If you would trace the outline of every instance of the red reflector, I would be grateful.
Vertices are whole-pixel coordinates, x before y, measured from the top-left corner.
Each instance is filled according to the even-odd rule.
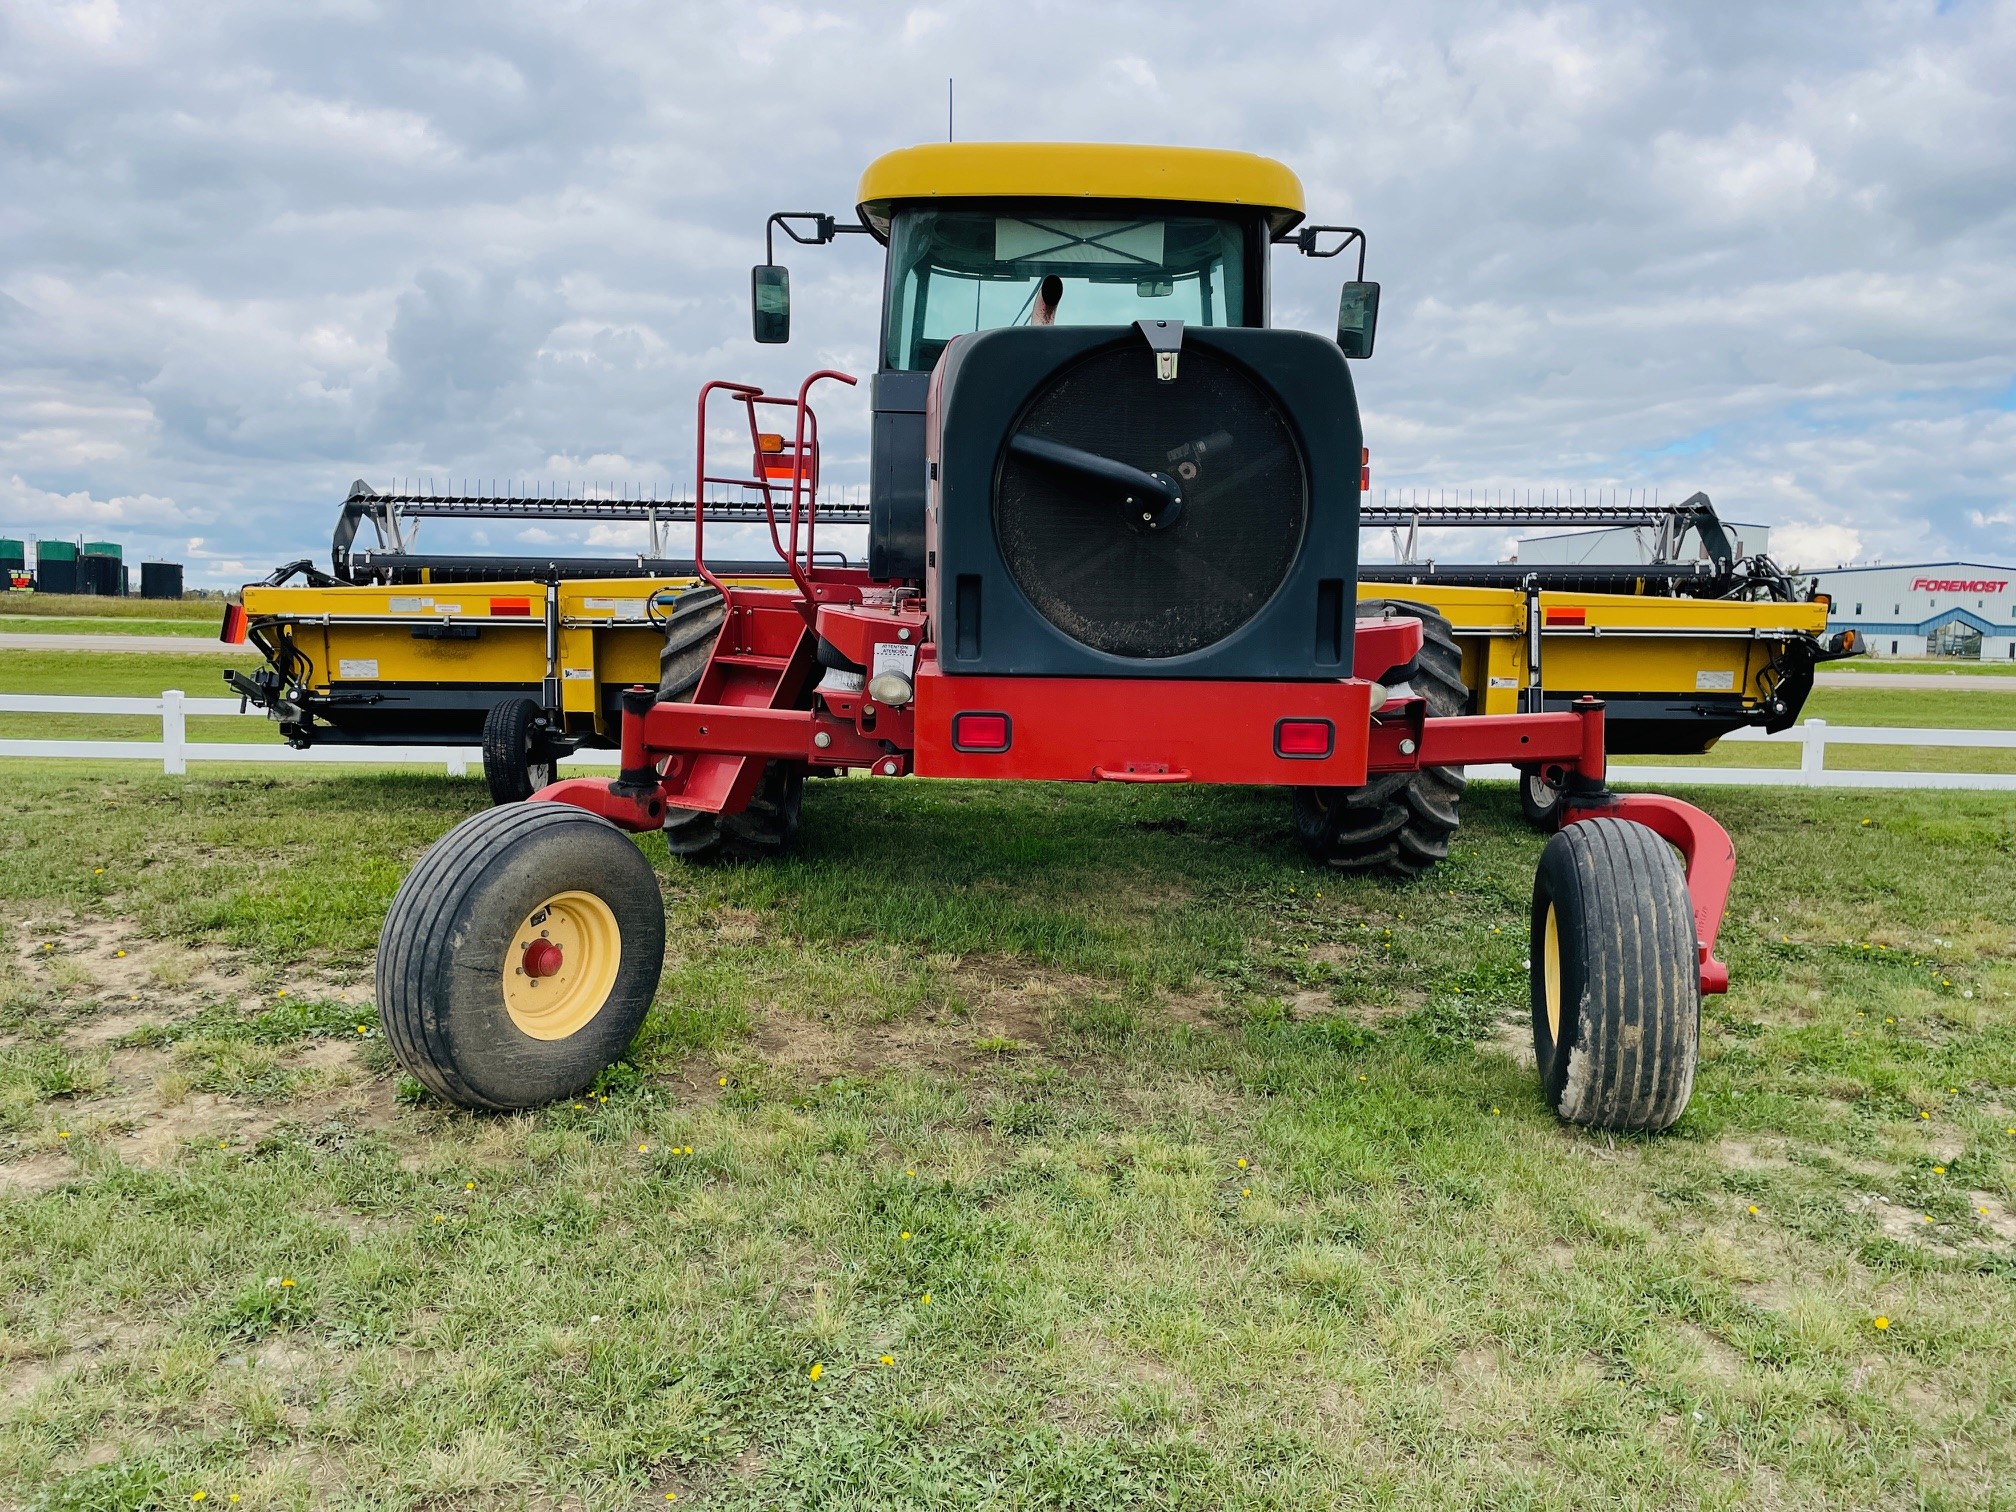
[[[1585,625],[1587,618],[1586,608],[1550,608],[1544,611],[1544,624],[1550,626],[1559,625],[1564,626]]]
[[[220,641],[229,644],[243,644],[247,641],[248,615],[241,604],[226,604],[219,636]]]
[[[952,741],[955,751],[985,753],[1006,751],[1010,746],[1011,728],[1009,716],[1003,713],[962,713],[955,715],[952,725]]]
[[[1280,757],[1326,757],[1331,754],[1334,742],[1334,729],[1330,721],[1322,719],[1284,719],[1277,723],[1275,734],[1275,752]]]
[[[531,604],[529,598],[494,598],[490,599],[490,615],[494,617],[513,616],[529,616],[531,612]]]

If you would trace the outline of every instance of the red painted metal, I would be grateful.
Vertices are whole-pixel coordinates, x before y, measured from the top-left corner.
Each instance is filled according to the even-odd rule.
[[[243,644],[247,641],[249,624],[247,611],[241,604],[227,603],[225,607],[219,635],[220,641],[229,644]]]
[[[1352,668],[1354,676],[1378,681],[1387,673],[1413,660],[1420,652],[1423,642],[1422,622],[1410,616],[1355,621]]]
[[[924,602],[918,597],[908,597],[892,604],[821,604],[816,611],[815,624],[816,632],[850,660],[863,667],[872,667],[874,647],[885,642],[922,646],[927,628]]]
[[[933,660],[920,657],[915,683],[916,769],[921,776],[1077,781],[1194,781],[1207,783],[1357,785],[1365,780],[1366,737],[1370,719],[1371,684],[1361,680],[1322,682],[1252,682],[942,675]],[[1328,719],[1338,732],[1334,752],[1322,760],[1284,758],[1274,752],[1274,727],[1281,718]],[[1004,715],[1012,721],[1013,740],[1006,752],[961,751],[952,738],[955,717],[975,713]]]
[[[1681,851],[1696,924],[1701,992],[1710,994],[1727,992],[1729,981],[1728,967],[1713,954],[1733,880],[1735,855],[1729,834],[1714,818],[1694,806],[1666,795],[1603,793],[1594,801],[1579,803],[1571,799],[1563,817],[1564,825],[1599,817],[1623,819],[1647,826]]]
[[[563,953],[560,947],[548,939],[542,938],[529,942],[522,953],[521,968],[526,977],[545,978],[557,974],[563,963]]]
[[[666,804],[658,789],[630,789],[601,778],[567,778],[550,785],[533,794],[528,801],[566,803],[599,815],[624,829],[642,833],[663,828]],[[625,715],[626,725],[635,717]]]

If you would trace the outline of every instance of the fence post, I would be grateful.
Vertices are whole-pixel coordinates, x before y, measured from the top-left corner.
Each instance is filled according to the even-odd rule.
[[[1809,718],[1801,725],[1801,739],[1802,745],[1800,769],[1802,777],[1811,778],[1816,777],[1824,771],[1827,722],[1823,719]]]
[[[446,759],[446,775],[453,777],[466,777],[468,772],[467,759],[460,748],[454,748]]]
[[[163,770],[165,775],[186,775],[186,724],[183,704],[184,696],[182,690],[165,690],[162,695],[163,741]]]

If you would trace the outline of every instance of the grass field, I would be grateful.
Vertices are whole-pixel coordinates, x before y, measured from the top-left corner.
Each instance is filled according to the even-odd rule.
[[[1985,673],[1997,675],[2016,675],[2016,665],[1996,660],[1962,660],[1950,658],[1906,659],[1862,656],[1827,664],[1826,672],[1872,672],[1934,676]]]
[[[657,1006],[631,1056],[580,1101],[517,1117],[470,1117],[427,1100],[396,1076],[370,1016],[368,962],[388,896],[420,848],[481,802],[477,783],[379,774],[160,776],[13,762],[0,879],[9,978],[0,993],[0,1502],[72,1507],[254,1506],[1004,1508],[2007,1506],[2016,1453],[2016,801],[1996,795],[1709,792],[1742,862],[1724,941],[1736,987],[1705,1005],[1703,1069],[1691,1111],[1667,1137],[1602,1138],[1558,1125],[1534,1091],[1524,1026],[1525,908],[1537,846],[1502,791],[1479,792],[1449,867],[1411,888],[1334,877],[1300,859],[1278,793],[841,781],[812,785],[801,852],[766,868],[687,870],[646,842],[665,883],[673,944]]]
[[[119,620],[200,622],[214,628],[222,616],[222,600],[218,598],[186,598],[175,600],[9,592],[0,595],[0,618],[30,617],[63,620]],[[117,626],[120,633],[144,633],[137,627]]]
[[[0,630],[41,634],[62,633],[138,635],[196,639],[215,638],[220,610],[201,622],[187,618],[149,619],[134,617],[104,618],[76,618],[0,613]]]

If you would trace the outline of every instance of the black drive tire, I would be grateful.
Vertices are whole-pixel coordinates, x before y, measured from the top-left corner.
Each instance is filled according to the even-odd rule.
[[[806,768],[805,763],[769,762],[749,807],[739,814],[725,815],[668,808],[664,824],[665,839],[672,854],[691,861],[730,860],[756,860],[778,855],[789,849],[799,833]]]
[[[1527,766],[1520,769],[1519,798],[1521,815],[1530,826],[1542,833],[1551,834],[1560,828],[1562,813],[1565,807],[1566,789],[1565,781],[1558,784],[1547,781],[1542,767]]]
[[[726,816],[667,807],[664,834],[671,853],[688,860],[752,860],[782,853],[798,836],[806,769],[803,764],[769,762],[753,799],[744,813]],[[717,641],[726,609],[719,591],[698,586],[680,595],[663,621],[668,639],[661,655],[660,702],[691,700]]]
[[[713,651],[726,613],[722,594],[712,587],[697,585],[679,594],[671,607],[659,620],[667,637],[660,656],[661,678],[658,695],[659,702],[690,701]]]
[[[466,1108],[504,1110],[534,1106],[578,1093],[623,1055],[646,1016],[662,970],[665,931],[663,902],[656,875],[635,843],[607,820],[568,805],[540,802],[488,809],[464,821],[433,845],[404,880],[390,907],[376,957],[376,996],[386,1037],[401,1066],[437,1094]],[[541,906],[571,891],[605,903],[618,932],[612,981],[589,1018],[564,1037],[543,1039],[524,1032],[506,1004],[505,976],[516,933]]]
[[[493,803],[500,805],[522,802],[557,779],[557,762],[546,743],[539,705],[529,698],[509,698],[491,707],[483,725],[482,742],[484,775]]]
[[[1460,824],[1460,803],[1467,784],[1461,767],[1426,767],[1415,773],[1384,773],[1360,788],[1297,787],[1291,794],[1296,834],[1309,856],[1342,870],[1411,880],[1447,858],[1450,843]],[[1448,620],[1426,605],[1398,600],[1361,600],[1358,618],[1378,618],[1389,612],[1421,618],[1425,643],[1415,662],[1388,675],[1387,686],[1404,681],[1425,700],[1430,717],[1446,717],[1466,713],[1469,697],[1462,675],[1462,653]]]
[[[1533,1036],[1542,1089],[1550,1106],[1568,1121],[1611,1130],[1664,1131],[1680,1117],[1690,1098],[1698,1060],[1700,998],[1695,924],[1682,866],[1665,842],[1643,825],[1601,817],[1572,824],[1547,841],[1536,873],[1530,932]],[[1550,915],[1556,937],[1551,949],[1548,938]]]

